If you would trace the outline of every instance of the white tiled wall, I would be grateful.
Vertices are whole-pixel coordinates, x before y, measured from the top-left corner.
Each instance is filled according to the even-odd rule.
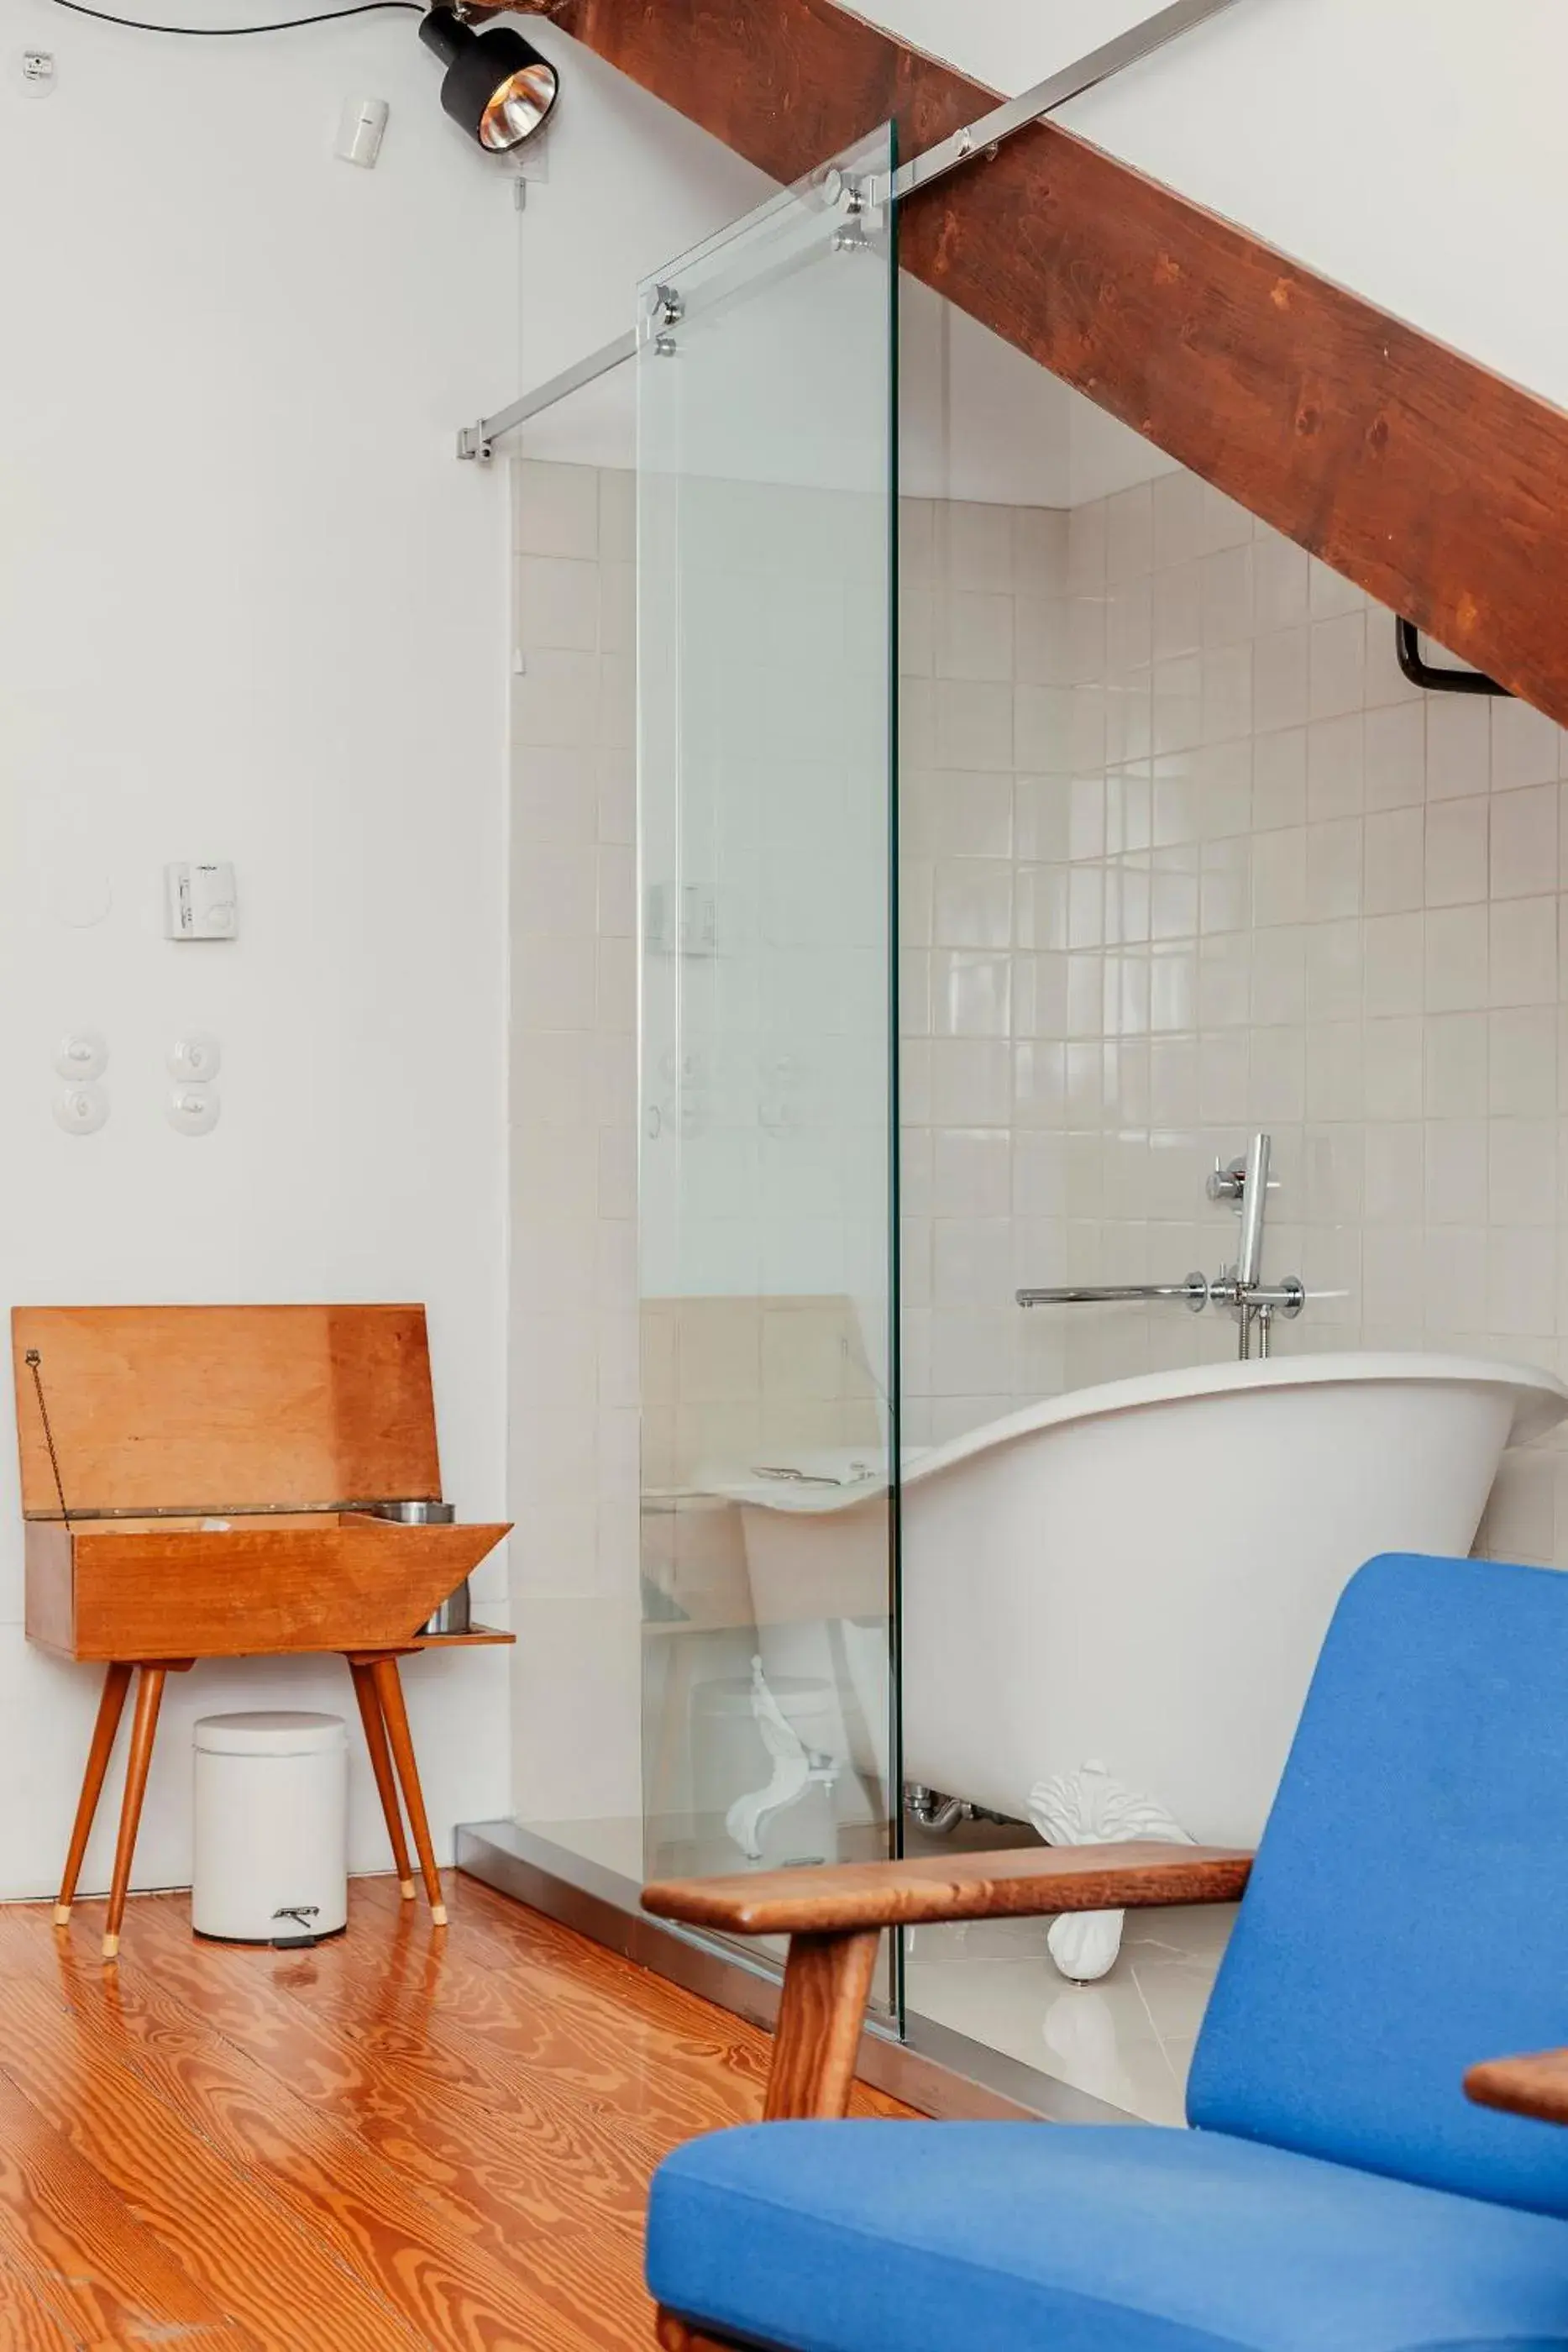
[[[632,581],[634,479],[629,471],[519,461],[514,464],[515,563],[511,859],[511,1418],[509,1456],[513,1597],[515,1794],[524,1811],[547,1820],[639,1810],[638,1384],[635,1255],[635,904]]]
[[[901,872],[903,1380],[907,1442],[944,1437],[1066,1384],[1066,1336],[1060,1325],[1018,1312],[1010,1297],[1066,1204],[1032,1124],[1014,1109],[1031,1087],[1034,1041],[1051,1008],[1037,1002],[1035,877],[1069,847],[1062,770],[1071,747],[1073,617],[1068,593],[1068,516],[1058,509],[906,499],[901,520]]]
[[[1194,478],[1178,472],[1071,511],[905,500],[903,520],[902,897],[905,1410],[910,1440],[940,1437],[1061,1388],[1232,1350],[1233,1326],[1174,1308],[1018,1310],[1018,1284],[1176,1277],[1230,1255],[1234,1223],[1203,1196],[1207,1170],[1266,1123],[1276,1138],[1266,1268],[1330,1292],[1277,1336],[1281,1349],[1406,1345],[1514,1355],[1568,1370],[1568,979],[1559,975],[1559,902],[1568,866],[1563,738],[1522,704],[1417,694],[1397,675],[1389,615]],[[636,1810],[638,1688],[632,475],[522,461],[517,467],[513,828],[513,1560],[519,1801],[541,1817]],[[1482,1538],[1494,1550],[1568,1562],[1568,1457],[1549,1447],[1510,1456]],[[592,1675],[591,1725],[575,1696]]]
[[[1331,1293],[1278,1335],[1281,1349],[1410,1346],[1568,1361],[1568,1008],[1559,956],[1563,736],[1520,702],[1422,695],[1397,673],[1390,615],[1195,478],[1177,472],[1070,512],[918,505],[905,528],[903,847],[906,1412],[910,1437],[942,1437],[1045,1391],[1234,1350],[1234,1326],[1177,1308],[1017,1310],[1016,1284],[1172,1279],[1232,1255],[1234,1220],[1204,1199],[1206,1171],[1265,1124],[1276,1141],[1265,1270]],[[1482,1540],[1518,1558],[1568,1560],[1568,1490],[1551,1450],[1510,1456]]]

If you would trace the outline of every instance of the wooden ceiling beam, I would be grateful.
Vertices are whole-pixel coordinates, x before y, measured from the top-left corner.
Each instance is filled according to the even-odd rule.
[[[915,276],[1466,659],[1568,724],[1568,415],[1049,121],[907,201],[902,221],[902,261]],[[828,0],[566,0],[548,11],[574,37],[777,179],[788,183],[893,118],[904,155],[915,154],[994,104],[995,94]]]

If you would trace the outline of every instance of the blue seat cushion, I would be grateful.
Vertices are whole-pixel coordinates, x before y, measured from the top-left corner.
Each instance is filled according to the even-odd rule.
[[[803,2352],[1541,2352],[1568,2345],[1568,2222],[1210,2132],[1138,2127],[872,2121],[738,2127],[699,2139],[671,2156],[655,2176],[648,2227],[648,2278],[656,2299],[696,2326],[748,2345]]]

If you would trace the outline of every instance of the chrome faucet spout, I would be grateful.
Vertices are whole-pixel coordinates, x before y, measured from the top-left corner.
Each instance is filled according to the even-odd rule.
[[[1236,1261],[1209,1280],[1197,1271],[1177,1283],[1103,1284],[1090,1282],[1019,1288],[1014,1295],[1019,1307],[1179,1302],[1196,1315],[1209,1306],[1230,1312],[1237,1319],[1239,1357],[1269,1356],[1274,1318],[1293,1318],[1301,1313],[1307,1295],[1301,1280],[1293,1276],[1270,1283],[1263,1279],[1264,1230],[1270,1180],[1271,1137],[1261,1130],[1251,1137],[1247,1152],[1225,1163],[1217,1160],[1206,1184],[1209,1200],[1232,1205],[1240,1222]]]
[[[1201,1273],[1194,1270],[1184,1281],[1176,1284],[1080,1285],[1019,1288],[1015,1292],[1016,1304],[1026,1308],[1045,1305],[1113,1304],[1169,1300],[1183,1302],[1193,1313],[1200,1312],[1208,1301],[1211,1287]]]

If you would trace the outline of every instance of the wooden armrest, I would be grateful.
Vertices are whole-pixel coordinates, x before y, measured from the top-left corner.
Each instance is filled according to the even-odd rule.
[[[772,1873],[655,1883],[643,1889],[642,1903],[651,1914],[728,1934],[841,1935],[893,1926],[1109,1909],[1225,1902],[1238,1899],[1245,1887],[1252,1857],[1240,1851],[1139,1841],[1119,1843],[967,1853],[894,1862],[789,1869]]]
[[[764,2112],[767,2118],[834,2118],[846,2114],[855,2073],[864,2008],[872,1985],[883,1929],[894,1926],[1236,1900],[1245,1889],[1252,1857],[1239,1851],[1140,1841],[1066,1848],[1038,1845],[1027,1849],[653,1884],[643,1891],[643,1907],[658,1916],[731,1935],[789,1934],[790,1943]]]
[[[1492,2060],[1471,2066],[1463,2078],[1467,2096],[1478,2104],[1555,2123],[1568,2125],[1568,2049],[1554,2049],[1540,2053]]]

